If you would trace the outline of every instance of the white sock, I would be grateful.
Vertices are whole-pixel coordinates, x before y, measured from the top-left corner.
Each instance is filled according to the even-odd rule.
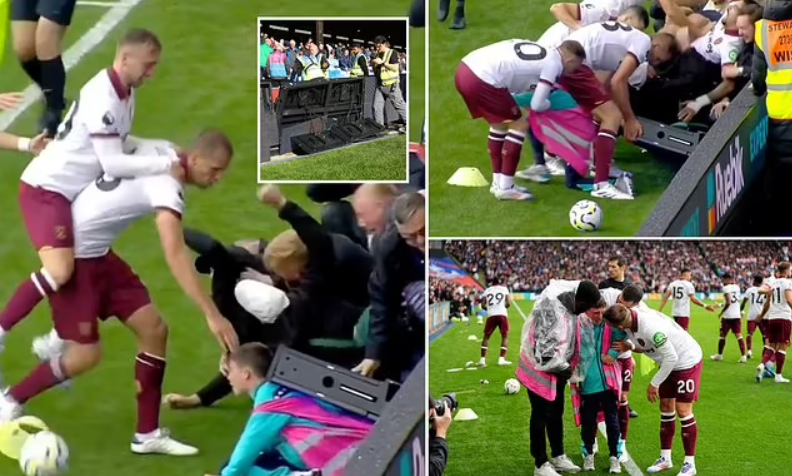
[[[684,462],[682,463],[688,463],[694,467],[695,467],[695,456],[687,456],[687,454],[684,458]]]
[[[135,439],[141,442],[144,442],[149,440],[154,439],[160,436],[160,430],[158,429],[151,432],[142,434],[140,433],[135,433]]]
[[[665,450],[661,449],[661,458],[662,458],[667,461],[671,461],[671,456],[672,450]]]
[[[501,180],[502,174],[498,173],[493,173],[493,177],[492,181],[493,185],[495,185],[496,188],[500,187]]]
[[[7,333],[1,326],[0,328],[0,341],[2,341],[5,337]]]
[[[514,176],[509,176],[502,174],[500,174],[500,179],[499,184],[501,189],[503,190],[507,190],[513,187],[514,183]]]

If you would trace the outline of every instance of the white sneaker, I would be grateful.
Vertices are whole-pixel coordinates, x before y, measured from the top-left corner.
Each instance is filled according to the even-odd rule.
[[[512,365],[512,362],[508,361],[504,358],[499,358],[498,363],[499,366],[507,366]]]
[[[757,366],[755,378],[757,383],[761,383],[763,379],[764,375],[765,368],[764,364],[761,363]]]
[[[743,355],[738,361],[738,363],[746,363],[747,361],[747,356]]]
[[[0,424],[4,423],[8,423],[22,416],[23,414],[23,407],[12,398],[8,393],[8,388],[0,393]]]
[[[534,476],[560,476],[558,472],[554,469],[550,462],[547,462],[539,468],[534,468]]]
[[[785,378],[780,374],[776,374],[775,377],[775,383],[790,383],[790,380]]]
[[[618,458],[613,456],[612,455],[609,459],[610,464],[609,471],[610,474],[620,474],[621,472],[621,464]]]
[[[567,455],[562,455],[555,458],[551,458],[550,462],[556,472],[560,473],[564,472],[575,473],[579,472],[581,468],[573,463],[568,457]]]
[[[633,200],[634,196],[619,190],[613,185],[608,182],[604,182],[599,184],[595,184],[591,192],[591,195],[598,198],[602,198],[618,200]]]
[[[752,350],[748,350],[746,354],[747,358],[750,359],[754,356],[753,355]]]
[[[170,437],[168,429],[159,429],[156,436],[143,439],[135,438],[131,444],[131,452],[138,454],[157,454],[177,456],[190,456],[198,454],[198,449],[194,447],[184,444]]]
[[[539,183],[546,183],[550,181],[552,177],[550,170],[546,165],[535,164],[528,168],[527,169],[516,172],[515,176],[519,178]]]
[[[653,465],[647,468],[647,472],[651,474],[660,472],[668,470],[673,468],[673,463],[669,460],[664,459],[666,458],[660,457]]]
[[[594,456],[593,454],[585,456],[584,457],[583,471],[595,471],[596,469],[595,465]]]
[[[506,190],[498,188],[493,194],[500,200],[507,200],[528,201],[533,200],[534,196],[529,192],[524,192],[519,190],[517,186],[514,186]]]
[[[626,441],[622,439],[620,439],[618,443],[618,448],[619,450],[618,454],[619,458],[619,462],[624,463],[625,463],[630,460],[629,455],[629,454],[626,448]]]
[[[485,358],[481,358],[477,364],[477,366],[482,367],[486,367],[486,362]]]
[[[556,176],[564,176],[566,173],[566,162],[558,157],[550,156],[546,154],[545,157],[546,161],[546,165],[551,175]]]
[[[695,466],[690,463],[685,462],[687,463],[684,463],[682,469],[678,474],[677,476],[695,476],[697,473]]]
[[[721,361],[723,360],[723,356],[720,354],[716,354],[711,356],[711,360],[716,361]]]

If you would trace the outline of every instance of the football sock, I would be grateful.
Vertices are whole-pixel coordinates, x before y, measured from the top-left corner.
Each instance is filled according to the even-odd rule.
[[[724,337],[720,337],[718,344],[718,353],[719,355],[723,355],[724,347],[725,349],[726,338]]]
[[[745,342],[743,338],[744,337],[739,337],[738,340],[738,344],[740,349],[741,355],[745,356],[746,353]]]
[[[679,419],[682,431],[682,437],[685,456],[694,456],[695,452],[698,433],[697,423],[694,416],[692,414],[687,417]]]
[[[488,146],[493,174],[499,175],[501,173],[501,169],[503,158],[503,149],[506,136],[506,133],[492,128],[490,128],[488,140]],[[493,181],[497,184],[497,180]],[[498,177],[493,178],[497,179]]]
[[[780,376],[783,372],[783,368],[785,363],[786,353],[785,351],[780,351],[780,350],[775,353],[776,359],[776,374]]]
[[[630,418],[629,404],[626,400],[625,402],[620,402],[618,408],[618,413],[620,428],[621,439],[626,441],[628,437],[629,424]]]
[[[540,140],[536,136],[529,127],[528,133],[528,137],[531,143],[532,148],[534,156],[534,160],[537,165],[546,165],[544,153],[544,146]]]
[[[675,432],[676,421],[676,417],[675,413],[661,413],[660,438],[661,446],[661,450],[666,450],[670,451],[672,449]]]
[[[746,338],[747,349],[750,350],[752,350],[752,335],[750,334],[748,334]]]
[[[508,348],[507,344],[504,341],[504,343],[500,348],[500,358],[505,358],[506,354],[507,354]]]
[[[511,179],[513,186],[513,178],[517,170],[525,138],[525,133],[515,130],[510,130],[506,137],[504,145],[504,151],[503,162],[501,172],[503,175]],[[501,188],[511,188],[505,186],[502,178],[501,184]]]
[[[482,343],[481,350],[481,358],[485,358],[487,355],[488,350],[488,346],[487,343]]]
[[[65,107],[65,101],[64,94],[66,79],[66,74],[61,55],[57,57],[47,60],[40,60],[41,76],[41,86],[46,102],[48,110],[62,111]]]
[[[60,356],[45,362],[40,363],[24,380],[10,390],[9,394],[14,400],[20,404],[24,404],[29,400],[34,397],[57,385],[67,379],[61,365]]]
[[[667,461],[671,461],[672,451],[671,449],[661,449],[661,458],[665,459]]]
[[[765,364],[769,361],[773,360],[773,359],[775,352],[774,350],[768,347],[765,347],[763,351],[762,362],[762,364]],[[2,321],[0,321],[0,325],[2,325]]]
[[[22,68],[31,80],[38,85],[41,86],[41,66],[40,62],[36,57],[30,60],[24,61],[20,63]]]
[[[30,279],[23,282],[16,290],[7,305],[0,314],[0,327],[6,331],[9,331],[29,314],[44,297],[54,294],[57,290],[58,286],[54,280],[46,270],[42,268],[40,271],[32,273]]]
[[[138,389],[137,398],[138,414],[136,434],[146,434],[155,431],[159,428],[159,419],[162,391],[166,362],[163,358],[146,353],[139,353],[136,358],[135,373]]]
[[[504,173],[500,175],[499,184],[499,188],[502,190],[506,190],[511,189],[514,185],[514,172],[510,176]]]
[[[614,154],[616,145],[616,138],[617,134],[606,129],[600,129],[594,142],[595,179],[595,183],[599,183],[608,182],[609,179],[610,169]]]

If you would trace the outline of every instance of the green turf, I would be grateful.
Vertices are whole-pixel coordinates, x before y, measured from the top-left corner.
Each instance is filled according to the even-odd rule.
[[[409,1],[387,2],[364,0],[352,4],[324,3],[252,4],[248,2],[212,2],[201,0],[188,2],[145,1],[112,36],[78,65],[69,75],[67,95],[73,98],[81,85],[99,70],[111,64],[115,42],[124,27],[143,26],[158,32],[165,45],[163,61],[156,78],[139,91],[134,134],[144,137],[162,137],[186,144],[203,127],[219,127],[230,135],[236,148],[235,162],[223,181],[212,191],[189,191],[185,224],[209,231],[226,242],[243,237],[271,237],[286,226],[273,213],[256,202],[257,143],[256,114],[257,83],[249,66],[257,47],[256,15],[405,15]],[[101,327],[105,358],[100,368],[78,381],[72,391],[54,390],[29,403],[27,413],[40,417],[65,438],[72,452],[72,475],[125,476],[198,475],[215,471],[228,457],[244,424],[250,404],[247,398],[230,399],[214,409],[187,413],[163,411],[162,422],[179,438],[200,448],[203,454],[192,458],[134,456],[128,451],[135,420],[134,341],[130,333],[114,322]],[[220,348],[205,328],[204,319],[169,276],[152,222],[144,220],[124,235],[116,249],[142,277],[171,329],[165,391],[192,392],[204,384],[216,371]],[[29,157],[0,151],[0,197],[4,238],[0,244],[0,303],[5,303],[21,280],[39,267],[21,223],[17,203],[18,179]],[[50,329],[47,306],[41,305],[31,318],[15,329],[0,360],[7,382],[16,383],[36,364],[28,349],[32,337]],[[0,91],[22,90],[27,84],[9,51],[1,68]],[[72,43],[105,11],[96,8],[78,7],[68,43]],[[24,135],[33,134],[39,108],[35,107],[10,129]],[[287,186],[285,192],[316,215],[319,209],[306,200],[303,186]],[[0,455],[0,476],[20,474],[15,463]],[[422,58],[422,43],[414,42],[412,58]],[[412,110],[419,115],[413,132],[420,132],[420,100]],[[423,91],[423,79],[413,90]]]
[[[407,173],[406,166],[406,137],[401,135],[397,137],[388,138],[324,153],[300,159],[292,159],[283,163],[276,162],[261,167],[260,180],[307,181],[356,181],[365,180],[388,181],[404,181]]]
[[[581,236],[568,223],[568,210],[579,200],[592,198],[586,193],[566,189],[562,177],[554,177],[550,183],[542,185],[518,181],[530,188],[537,198],[532,202],[497,201],[489,192],[488,187],[474,188],[452,186],[445,183],[459,167],[477,167],[490,182],[492,176],[486,142],[488,126],[483,120],[472,120],[454,85],[454,74],[461,59],[469,52],[479,47],[509,38],[537,39],[552,22],[549,6],[554,2],[550,0],[539,0],[526,4],[518,4],[510,0],[495,0],[487,2],[471,2],[467,4],[468,30],[448,30],[448,23],[443,24],[433,21],[430,28],[431,68],[430,74],[432,158],[430,179],[431,201],[430,235],[435,236]],[[634,147],[621,141],[616,153],[616,160],[620,168],[634,173],[636,196],[634,201],[597,200],[604,212],[603,228],[592,235],[611,236],[632,236],[637,232],[673,176],[673,172],[658,164]],[[521,167],[531,165],[534,157],[527,141],[521,160]],[[435,18],[435,12],[430,10],[430,18]]]
[[[739,350],[734,336],[729,336],[723,362],[714,362],[708,357],[717,351],[719,321],[716,314],[694,307],[690,330],[704,351],[704,364],[700,400],[693,408],[699,427],[696,462],[699,475],[737,476],[779,474],[780,468],[790,468],[792,459],[785,443],[786,422],[792,413],[789,409],[790,388],[767,381],[758,386],[754,380],[754,370],[758,362],[756,356],[746,364],[738,364]],[[447,476],[471,476],[483,474],[514,474],[532,474],[533,460],[529,451],[529,402],[524,390],[512,397],[504,394],[503,383],[514,376],[515,365],[505,368],[496,366],[500,336],[496,333],[490,340],[489,368],[448,374],[447,369],[464,367],[467,361],[478,361],[483,326],[476,324],[473,317],[471,324],[457,324],[430,346],[430,390],[435,397],[447,392],[458,392],[460,408],[472,408],[480,418],[475,422],[453,422],[449,434],[450,455]],[[631,419],[627,449],[643,473],[659,455],[659,406],[648,402],[645,393],[652,374],[648,376],[636,375],[629,399],[632,408],[638,412],[639,418]],[[581,466],[579,429],[575,428],[567,389],[565,419],[565,446],[567,454]],[[508,360],[517,363],[523,319],[517,310],[511,310]],[[667,474],[676,475],[684,456],[678,422],[673,453],[675,468]],[[597,460],[597,472],[586,474],[607,474],[607,453],[604,436],[599,435],[600,454]],[[532,304],[527,301],[515,301],[527,316]],[[753,352],[761,356],[761,337],[757,332]],[[647,303],[654,308],[659,307],[659,301]],[[472,334],[478,338],[475,342],[466,340]],[[487,379],[490,384],[482,385],[480,379]]]

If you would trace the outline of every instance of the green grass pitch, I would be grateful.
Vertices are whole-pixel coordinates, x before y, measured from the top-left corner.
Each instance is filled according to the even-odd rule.
[[[212,191],[188,191],[185,225],[207,230],[226,242],[245,237],[271,237],[285,228],[272,211],[264,209],[256,202],[257,160],[257,77],[252,66],[257,57],[257,16],[298,16],[407,15],[409,0],[385,3],[374,0],[363,0],[349,4],[312,2],[284,3],[145,0],[99,47],[83,59],[68,75],[67,97],[73,98],[83,83],[112,62],[115,41],[125,29],[136,25],[157,31],[164,43],[163,61],[154,79],[140,90],[133,133],[142,137],[167,138],[186,145],[204,127],[216,127],[228,132],[236,148],[235,160],[225,179]],[[41,418],[66,439],[72,453],[70,474],[105,476],[201,475],[215,472],[228,457],[245,422],[251,404],[247,398],[230,399],[211,410],[182,413],[163,410],[162,425],[171,428],[174,436],[201,449],[200,457],[183,458],[131,455],[129,448],[135,422],[134,341],[130,333],[113,321],[101,327],[105,358],[99,369],[78,380],[71,392],[55,389],[30,402],[26,412]],[[199,311],[181,292],[166,267],[153,224],[146,219],[124,235],[116,249],[142,277],[171,329],[165,392],[193,392],[215,374],[220,352]],[[21,223],[17,201],[18,180],[29,157],[0,150],[0,221],[5,232],[0,245],[0,303],[5,303],[19,282],[40,266]],[[31,339],[51,328],[47,305],[40,305],[35,314],[12,332],[0,362],[6,382],[18,382],[37,363],[29,350]],[[22,90],[29,83],[14,60],[9,40],[0,78],[0,91]],[[100,7],[79,6],[65,45],[73,45],[107,10]],[[413,133],[420,134],[423,99],[423,78],[413,74]],[[33,135],[40,106],[36,105],[10,128],[12,132]],[[319,209],[305,198],[303,186],[287,186],[284,192],[316,215]],[[423,30],[413,31],[412,56],[423,69]],[[0,476],[20,474],[17,463],[0,455]]]
[[[438,23],[435,19],[436,2],[430,4],[431,96],[430,127],[432,161],[430,179],[431,203],[430,236],[441,237],[464,236],[499,237],[541,236],[582,236],[568,222],[568,210],[579,200],[593,198],[585,193],[565,188],[563,177],[556,177],[548,184],[520,183],[529,187],[537,198],[532,202],[498,201],[489,192],[488,187],[474,188],[452,186],[445,183],[459,167],[477,167],[491,182],[491,168],[486,144],[488,127],[484,120],[472,120],[454,85],[454,74],[461,59],[472,50],[499,41],[512,38],[535,40],[552,24],[553,18],[549,11],[552,0],[534,0],[528,3],[511,0],[467,2],[468,29],[459,31],[450,30],[447,23]],[[596,232],[584,236],[632,236],[637,232],[672,178],[673,172],[621,139],[615,156],[619,168],[634,173],[636,199],[632,201],[597,200],[604,213],[603,227]],[[533,155],[527,140],[519,167],[533,164]]]
[[[694,411],[699,427],[696,462],[699,475],[740,476],[787,473],[792,462],[787,443],[788,421],[792,414],[789,404],[791,388],[767,380],[759,386],[754,380],[754,370],[761,353],[761,337],[755,333],[754,358],[746,364],[738,364],[739,348],[732,334],[728,338],[723,362],[713,362],[709,357],[717,351],[719,322],[716,315],[694,306],[691,327],[692,334],[702,347],[705,361],[699,402],[695,404]],[[490,340],[489,367],[480,370],[448,373],[447,369],[464,367],[467,361],[478,361],[483,328],[473,317],[470,324],[457,324],[430,346],[430,389],[435,398],[447,392],[457,392],[461,408],[472,408],[480,419],[470,422],[453,422],[449,432],[450,452],[447,476],[470,476],[484,474],[531,475],[534,461],[529,452],[529,403],[525,390],[511,397],[505,394],[503,384],[516,370],[523,319],[517,310],[511,310],[508,360],[515,364],[508,367],[496,367],[500,335],[496,332]],[[659,404],[649,404],[645,392],[653,373],[647,376],[636,375],[629,398],[632,407],[640,416],[631,420],[627,448],[642,472],[659,456]],[[565,446],[567,453],[577,464],[582,465],[579,428],[575,428],[567,389],[565,419]],[[663,474],[675,475],[679,471],[683,457],[679,423],[677,424],[673,453],[675,468]],[[604,435],[598,435],[601,454],[597,456],[597,472],[585,474],[607,474],[607,451]],[[527,301],[514,301],[527,316],[532,304]],[[470,334],[476,335],[477,341],[467,341]],[[659,308],[659,302],[649,302],[650,307]],[[486,379],[491,383],[482,386],[480,379]]]

